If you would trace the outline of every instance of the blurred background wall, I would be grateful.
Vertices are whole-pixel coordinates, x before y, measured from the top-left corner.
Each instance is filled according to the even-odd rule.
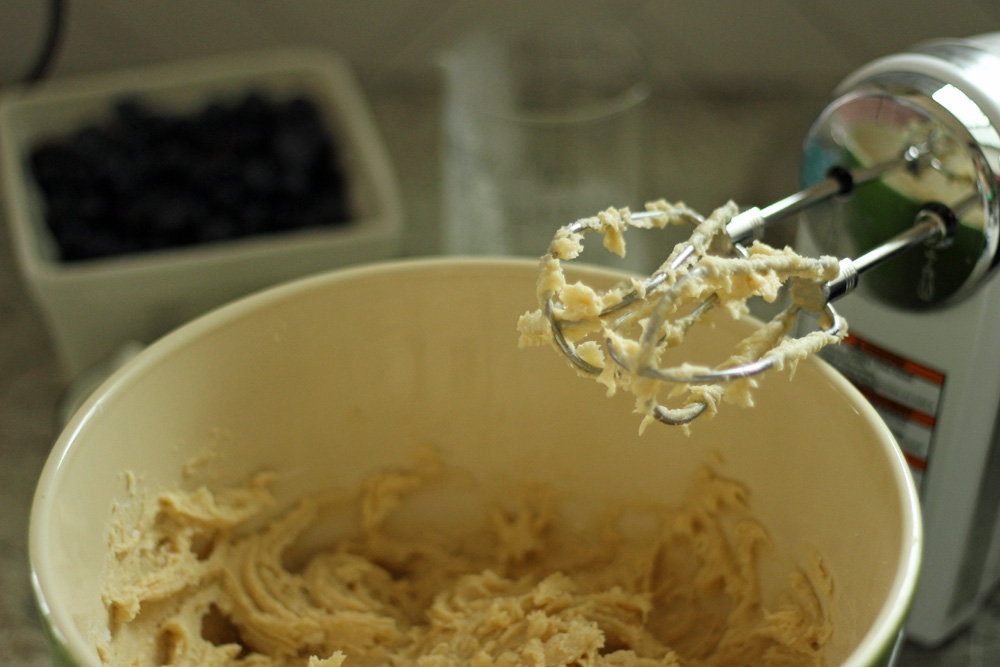
[[[67,5],[65,35],[52,73],[64,74],[252,48],[304,43],[332,47],[343,53],[368,80],[425,84],[435,78],[435,59],[440,49],[475,24],[522,15],[528,20],[556,20],[568,14],[614,18],[631,27],[650,60],[652,79],[661,89],[680,96],[696,94],[755,95],[826,93],[846,72],[882,54],[892,53],[916,41],[942,36],[960,37],[1000,29],[1000,0],[706,0],[508,1],[500,0],[376,0],[368,2],[345,0],[171,0],[167,2],[130,2],[126,0],[71,0]],[[0,5],[0,83],[12,82],[29,67],[42,41],[48,2],[44,0],[4,0]]]

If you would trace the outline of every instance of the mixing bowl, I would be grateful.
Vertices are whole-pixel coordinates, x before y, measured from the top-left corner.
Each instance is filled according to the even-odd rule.
[[[370,471],[411,459],[413,448],[430,444],[486,487],[501,479],[539,481],[576,497],[579,510],[629,499],[675,503],[697,470],[708,464],[747,486],[754,511],[782,552],[802,563],[819,554],[834,584],[826,604],[834,631],[826,649],[829,665],[887,665],[900,633],[917,578],[922,533],[915,490],[892,436],[866,401],[841,376],[816,359],[801,364],[790,381],[787,373],[765,378],[752,409],[727,406],[714,420],[694,422],[690,436],[679,429],[654,424],[640,436],[630,398],[608,396],[595,382],[576,376],[551,348],[517,348],[516,318],[534,306],[535,262],[509,259],[424,259],[375,264],[307,278],[250,296],[199,318],[153,344],[104,383],[74,416],[55,446],[38,484],[30,525],[30,555],[38,604],[59,664],[95,667],[100,664],[90,634],[108,623],[100,592],[112,504],[124,494],[128,470],[154,490],[205,483],[213,488],[243,482],[253,472],[268,468],[278,474],[273,489],[279,508],[310,492],[355,485]],[[700,333],[697,345],[727,351],[751,324],[726,319]],[[582,268],[588,282],[609,282],[617,276],[603,269]],[[209,448],[215,453],[193,476],[187,464]]]

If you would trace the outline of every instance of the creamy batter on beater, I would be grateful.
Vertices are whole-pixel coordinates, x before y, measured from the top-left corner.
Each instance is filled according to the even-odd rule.
[[[355,492],[307,499],[259,526],[270,503],[273,475],[259,474],[241,488],[166,492],[150,499],[134,479],[132,494],[115,512],[104,592],[111,626],[95,640],[102,660],[111,666],[216,665],[330,667],[358,665],[486,666],[555,665],[633,666],[824,665],[824,646],[832,632],[825,603],[833,587],[820,565],[814,575],[787,563],[787,586],[778,595],[763,594],[758,579],[762,567],[786,566],[776,558],[766,529],[754,519],[745,487],[703,469],[677,508],[647,505],[618,508],[583,528],[568,525],[555,493],[537,486],[476,500],[483,508],[483,524],[461,536],[416,529],[402,517],[410,504],[439,485],[463,477],[430,454],[413,466],[375,472]],[[342,514],[353,526],[322,549],[303,553],[300,543],[317,521]]]
[[[542,263],[536,292],[540,309],[523,314],[518,323],[521,347],[553,343],[553,329],[545,308],[550,304],[555,318],[567,325],[561,332],[572,353],[600,372],[592,373],[612,393],[621,388],[636,395],[636,411],[645,415],[640,430],[653,420],[664,382],[644,376],[635,369],[656,367],[663,350],[680,345],[693,323],[687,318],[666,319],[657,331],[658,344],[643,347],[639,342],[659,295],[646,294],[645,282],[637,280],[603,292],[580,282],[569,283],[563,270],[563,262],[577,258],[583,251],[583,233],[567,226],[558,230]],[[667,273],[666,287],[671,289],[675,306],[667,315],[710,298],[736,318],[748,313],[747,300],[755,295],[773,303],[785,283],[818,285],[838,277],[838,260],[832,257],[808,258],[795,253],[791,248],[777,249],[758,241],[749,246],[745,256],[717,256],[712,249],[727,237],[726,226],[738,211],[731,201],[698,224],[687,241],[679,244],[658,271]],[[824,306],[813,298],[796,304],[743,342],[729,359],[720,360],[723,367],[736,366],[766,357],[773,361],[775,370],[790,367],[846,335],[846,324],[836,336],[821,330],[793,339],[785,337],[795,322],[799,309],[816,310]],[[606,250],[625,256],[624,230],[629,226],[648,228],[687,223],[702,217],[682,203],[670,203],[662,200],[647,205],[647,211],[661,211],[663,215],[635,220],[628,209],[610,209],[576,223],[602,235]],[[751,377],[725,382],[674,385],[674,393],[686,394],[686,404],[704,403],[707,417],[714,415],[723,400],[746,406],[752,405],[751,392],[758,380]],[[602,312],[621,302],[631,290],[637,292],[636,308],[610,319],[601,319]],[[709,369],[705,366],[685,363],[671,369],[682,381]],[[611,363],[604,356],[605,340],[616,347],[628,365]],[[673,269],[672,261],[684,252],[692,259]],[[792,289],[793,301],[803,294],[816,294],[817,289]]]

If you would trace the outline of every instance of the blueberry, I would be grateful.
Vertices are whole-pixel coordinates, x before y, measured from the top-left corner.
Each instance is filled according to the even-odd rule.
[[[69,136],[39,143],[30,156],[30,169],[45,198],[48,223],[66,261],[231,238],[314,225],[340,223],[348,218],[345,180],[334,145],[324,129],[317,107],[305,97],[278,103],[254,91],[237,100],[214,100],[190,114],[169,114],[155,111],[136,97],[122,98],[113,110],[112,121],[87,127]]]
[[[56,237],[60,248],[61,258],[68,261],[106,257],[120,254],[129,249],[117,236],[109,231],[89,228],[80,225],[63,228]]]
[[[197,228],[197,241],[209,243],[236,238],[240,233],[238,226],[230,217],[216,214],[205,218]]]
[[[242,180],[248,191],[260,195],[265,195],[275,192],[281,184],[281,170],[272,162],[262,157],[256,157],[247,161],[242,168]]]
[[[251,200],[243,203],[237,212],[238,218],[237,224],[241,235],[251,235],[266,232],[270,221],[270,214],[265,205],[258,201]]]
[[[296,200],[303,198],[311,192],[312,188],[311,175],[308,170],[298,166],[290,167],[290,166],[281,171],[280,176],[279,190],[281,194],[289,199]]]
[[[286,126],[278,128],[272,137],[272,149],[276,158],[281,165],[287,168],[295,168],[308,167],[321,158],[323,153],[322,138],[299,128]]]

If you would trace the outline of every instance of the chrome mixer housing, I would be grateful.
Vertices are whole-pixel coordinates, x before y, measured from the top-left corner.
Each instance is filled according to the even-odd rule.
[[[874,61],[846,78],[808,132],[804,145],[801,179],[805,187],[824,180],[832,168],[856,168],[885,161],[923,140],[933,143],[930,168],[917,171],[897,170],[847,196],[833,198],[806,209],[802,217],[819,252],[836,256],[854,256],[911,226],[917,209],[929,202],[939,202],[953,209],[960,222],[955,236],[945,247],[930,247],[902,256],[871,271],[860,287],[882,303],[909,309],[926,309],[953,303],[971,294],[997,267],[1000,224],[1000,129],[1000,58],[975,40],[927,42],[907,52]]]

